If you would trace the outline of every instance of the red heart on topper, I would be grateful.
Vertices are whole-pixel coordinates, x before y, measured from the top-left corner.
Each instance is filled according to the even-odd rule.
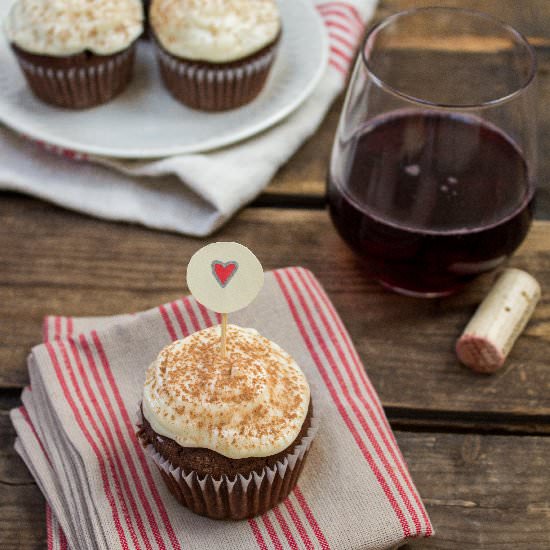
[[[234,261],[223,262],[215,259],[212,263],[212,272],[216,280],[221,287],[225,288],[238,269],[238,262]]]

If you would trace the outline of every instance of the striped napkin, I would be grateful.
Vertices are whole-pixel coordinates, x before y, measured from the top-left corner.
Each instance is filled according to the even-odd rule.
[[[0,126],[0,188],[29,194],[65,207],[104,219],[134,222],[150,227],[198,236],[210,234],[226,222],[241,208],[261,193],[277,171],[318,128],[336,97],[342,92],[346,82],[346,77],[367,22],[374,12],[378,0],[312,0],[326,26],[330,43],[329,65],[319,85],[299,109],[276,126],[246,141],[210,153],[182,155],[139,162],[84,155],[43,143],[38,146]]]
[[[288,268],[268,273],[261,295],[247,309],[231,315],[232,323],[253,327],[282,346],[299,362],[315,391],[321,424],[296,490],[283,503],[261,517],[239,522],[216,521],[197,516],[181,506],[166,488],[155,466],[150,462],[134,433],[146,368],[165,344],[218,322],[219,318],[189,297],[138,314],[101,318],[45,318],[44,343],[33,349],[28,362],[31,386],[23,391],[23,406],[10,412],[17,434],[16,447],[47,499],[48,548],[53,549],[254,549],[383,549],[396,547],[410,538],[431,536],[432,527],[374,390],[340,318],[312,273],[302,268]]]

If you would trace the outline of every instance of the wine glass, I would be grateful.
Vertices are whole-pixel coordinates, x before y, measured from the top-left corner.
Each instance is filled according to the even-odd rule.
[[[451,8],[420,8],[392,15],[373,28],[366,36],[351,79],[333,147],[328,176],[327,192],[330,215],[341,236],[362,258],[367,271],[383,285],[403,294],[430,297],[449,295],[481,273],[494,269],[506,260],[524,240],[532,220],[536,162],[535,53],[522,34],[494,18],[478,12]]]

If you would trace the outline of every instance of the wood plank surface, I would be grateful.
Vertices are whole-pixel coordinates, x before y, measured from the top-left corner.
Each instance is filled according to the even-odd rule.
[[[510,264],[527,269],[543,284],[543,300],[503,370],[494,376],[476,375],[458,364],[453,352],[454,341],[490,285],[493,275],[485,276],[456,297],[429,301],[406,298],[386,292],[364,275],[358,261],[337,236],[323,209],[325,175],[343,98],[338,99],[319,129],[280,171],[252,209],[245,210],[210,240],[237,240],[257,251],[266,269],[298,264],[312,269],[330,295],[351,334],[394,427],[399,443],[435,526],[435,538],[406,546],[411,549],[470,550],[489,548],[508,550],[550,549],[550,489],[547,463],[550,455],[550,292],[550,223],[536,222],[527,241]],[[31,347],[40,341],[42,316],[51,313],[66,315],[104,315],[146,309],[185,294],[185,267],[189,256],[206,242],[129,225],[103,222],[13,194],[0,194],[0,549],[42,549],[46,547],[44,499],[13,447],[14,433],[6,411],[17,404],[21,387],[28,382],[25,359]],[[537,217],[550,219],[550,113],[546,106],[550,99],[550,2],[546,0],[437,0],[438,5],[473,8],[490,13],[519,28],[536,48],[539,62],[539,185]],[[441,56],[427,28],[400,46],[404,55]],[[397,11],[434,4],[433,0],[381,0],[372,24]],[[492,45],[478,42],[465,45],[475,53]]]
[[[531,323],[516,345],[504,370],[493,376],[478,375],[459,365],[453,352],[454,342],[491,283],[492,275],[485,276],[462,293],[446,299],[426,300],[403,297],[386,291],[365,276],[356,258],[338,237],[324,211],[273,209],[247,209],[210,240],[237,240],[256,251],[266,270],[291,265],[302,265],[312,270],[323,284],[347,325],[383,402],[396,417],[455,420],[484,425],[529,425],[534,430],[549,430],[550,415],[550,370],[547,365],[550,348],[550,249],[550,223],[537,222],[523,247],[510,263],[533,273],[542,283],[544,296]],[[191,254],[205,242],[175,235],[155,232],[129,225],[103,222],[48,206],[32,199],[14,196],[0,204],[0,269],[2,273],[0,296],[0,387],[18,389],[28,381],[24,361],[31,347],[40,341],[41,318],[49,312],[64,315],[104,315],[142,310],[185,294],[185,267]]]
[[[0,549],[5,550],[31,550],[46,549],[46,530],[45,501],[38,487],[33,483],[26,485],[0,484],[1,495],[0,500]]]
[[[534,46],[550,46],[550,27],[547,23],[550,19],[550,3],[546,0],[437,0],[437,3],[432,0],[381,0],[378,7],[373,23],[377,22],[394,13],[409,9],[436,6],[470,9],[480,11],[491,15],[515,27],[527,37]],[[419,29],[429,41],[430,29]]]
[[[302,146],[287,165],[282,167],[256,203],[263,206],[284,204],[285,200],[303,206],[322,205],[325,192],[325,181],[332,145],[344,99],[340,98],[331,109],[327,117],[315,135]],[[550,111],[546,106],[550,101],[550,48],[548,52],[539,53],[538,88],[538,109],[539,113],[538,124],[539,151],[537,184],[538,184],[536,213],[537,217],[543,219],[550,219],[550,156],[546,154],[550,147]]]
[[[28,470],[13,448],[15,433],[10,421],[7,410],[0,410],[0,549],[31,549],[46,548],[46,542],[45,501],[40,491],[34,482]]]
[[[485,436],[477,434],[425,434],[397,432],[396,437],[407,461],[413,478],[425,503],[436,532],[434,538],[409,546],[413,548],[448,550],[460,550],[490,548],[501,550],[547,550],[550,546],[550,506],[548,468],[547,463],[550,450],[550,437],[500,436]]]
[[[539,151],[537,217],[550,220],[550,157],[546,153],[550,148],[550,110],[545,107],[550,101],[550,3],[546,0],[531,0],[527,2],[519,2],[515,0],[439,0],[436,5],[455,7],[464,7],[485,11],[514,26],[524,33],[536,48],[538,57],[538,99],[539,116],[538,121]],[[313,137],[304,144],[287,165],[281,168],[257,203],[261,205],[280,204],[291,197],[294,203],[308,206],[322,203],[325,190],[325,179],[333,141],[343,102],[341,97],[331,109],[327,117]],[[389,15],[405,9],[434,5],[433,0],[382,0],[371,25]],[[433,46],[429,29],[419,29],[417,42],[408,43],[403,55],[416,56],[415,48],[419,51],[429,49]],[[432,54],[422,51],[426,59],[425,67],[430,68],[430,55],[435,58],[442,53],[434,50]],[[426,70],[422,77],[429,87],[430,71]],[[487,74],[491,74],[490,61],[487,61]],[[488,44],[481,44],[481,49]]]
[[[452,550],[477,550],[481,548],[497,548],[501,550],[542,550],[550,547],[550,502],[546,462],[550,452],[550,438],[517,436],[504,437],[473,434],[420,434],[397,431],[396,436],[436,530],[436,537],[416,543],[409,548]],[[25,550],[45,548],[44,498],[32,481],[26,467],[13,451],[14,432],[5,411],[0,414],[0,548]]]
[[[278,205],[291,203],[304,206],[321,206],[324,202],[325,182],[332,145],[343,101],[341,97],[332,108],[316,134],[303,145],[288,164],[279,170],[272,182],[255,204],[262,206]],[[546,154],[550,147],[550,111],[545,107],[550,101],[550,48],[547,53],[539,54],[538,88],[539,102],[538,134],[539,143],[536,216],[541,219],[550,219],[550,156]],[[409,51],[404,55],[411,55]]]

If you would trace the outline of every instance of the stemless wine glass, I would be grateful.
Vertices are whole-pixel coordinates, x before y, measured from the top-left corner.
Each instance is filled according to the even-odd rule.
[[[533,49],[519,32],[487,15],[469,10],[446,8],[424,8],[398,13],[381,22],[367,35],[353,73],[335,139],[328,177],[328,201],[332,220],[342,237],[364,260],[367,271],[388,288],[410,295],[431,297],[451,294],[480,273],[494,269],[513,253],[525,237],[531,224],[535,183],[536,145],[535,79],[536,63]]]

